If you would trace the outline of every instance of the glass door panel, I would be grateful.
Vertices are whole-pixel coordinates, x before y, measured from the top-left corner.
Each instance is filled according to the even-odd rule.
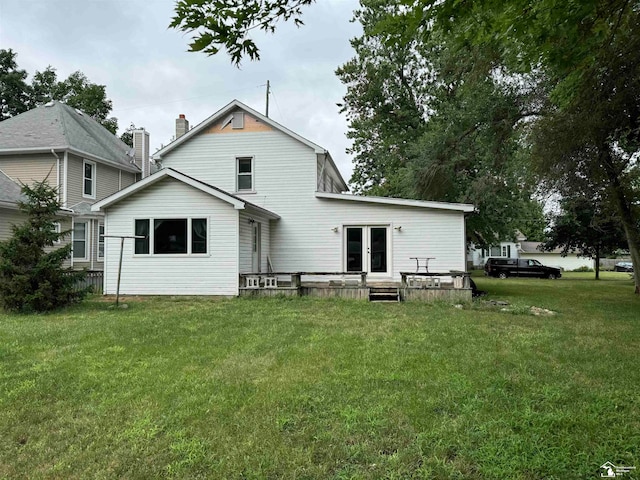
[[[370,272],[375,273],[387,273],[387,227],[369,227],[369,235],[370,245],[369,249],[370,253]]]
[[[356,272],[363,271],[363,227],[348,227],[346,230],[346,267],[348,272]]]

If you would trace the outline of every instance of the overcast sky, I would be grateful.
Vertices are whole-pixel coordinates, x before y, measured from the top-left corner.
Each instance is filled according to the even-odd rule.
[[[0,48],[17,51],[18,66],[32,75],[50,65],[57,69],[59,80],[80,69],[94,83],[106,85],[108,97],[113,101],[112,115],[118,118],[120,133],[129,125],[143,126],[150,132],[152,151],[169,142],[174,135],[175,117],[184,113],[193,127],[235,98],[264,114],[265,106],[265,83],[270,80],[272,88],[269,116],[286,127],[329,150],[347,182],[351,174],[351,158],[344,152],[350,142],[346,139],[347,123],[337,106],[346,90],[334,74],[335,69],[354,56],[349,40],[360,33],[359,25],[350,23],[357,0],[320,0],[305,10],[303,27],[297,28],[291,24],[282,24],[273,36],[254,31],[252,35],[261,51],[261,60],[257,62],[244,61],[240,69],[234,68],[225,52],[210,58],[204,54],[187,52],[189,36],[167,27],[173,15],[174,0],[0,0]]]

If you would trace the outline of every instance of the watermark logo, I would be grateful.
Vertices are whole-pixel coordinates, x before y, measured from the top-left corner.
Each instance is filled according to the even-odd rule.
[[[622,476],[626,473],[628,473],[636,468],[635,466],[631,467],[623,466],[617,466],[608,461],[599,467],[605,471],[599,477],[606,478],[613,478]]]

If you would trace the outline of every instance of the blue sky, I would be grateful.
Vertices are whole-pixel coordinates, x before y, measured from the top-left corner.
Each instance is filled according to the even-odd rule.
[[[56,68],[60,79],[77,70],[83,71],[92,82],[105,85],[121,130],[133,123],[150,131],[153,150],[169,142],[174,134],[175,117],[184,113],[191,124],[195,125],[235,98],[264,113],[266,80],[270,80],[272,89],[269,117],[330,151],[346,180],[351,176],[351,158],[344,152],[350,143],[346,137],[347,123],[337,106],[346,90],[335,75],[335,69],[354,55],[348,40],[359,34],[359,26],[350,22],[357,0],[320,0],[305,10],[303,27],[297,28],[292,24],[282,24],[273,36],[253,31],[252,36],[261,50],[260,62],[244,61],[240,69],[232,66],[226,52],[210,57],[200,53],[187,53],[189,36],[167,27],[173,14],[173,0],[0,0],[0,48],[16,50],[19,67],[31,74],[50,65]]]

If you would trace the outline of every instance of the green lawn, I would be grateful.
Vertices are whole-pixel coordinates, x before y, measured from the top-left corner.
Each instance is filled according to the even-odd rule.
[[[479,301],[460,309],[447,304],[371,304],[363,302],[308,299],[171,300],[128,301],[129,308],[115,310],[98,298],[56,314],[25,316],[0,314],[0,478],[279,478],[572,479],[599,478],[604,461],[638,468],[622,479],[640,478],[640,299],[633,296],[629,275],[608,273],[598,283],[588,274],[568,274],[558,281],[476,278],[479,288],[490,291],[489,299],[509,301],[508,308]],[[531,304],[559,312],[553,317],[538,317],[528,314]]]

